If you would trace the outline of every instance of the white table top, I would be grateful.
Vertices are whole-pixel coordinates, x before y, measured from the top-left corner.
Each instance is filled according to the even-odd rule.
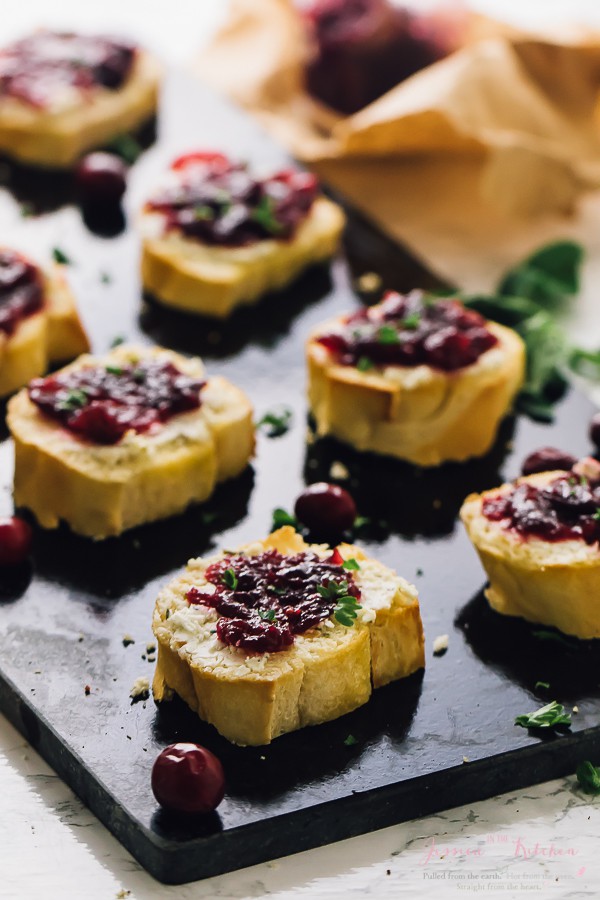
[[[600,882],[600,856],[597,852],[600,804],[577,790],[574,777],[502,796],[270,863],[185,886],[167,888],[153,881],[4,719],[0,716],[0,900],[67,900],[111,900],[125,897],[136,900],[269,897],[290,900],[295,897],[342,898],[365,894],[383,898],[460,897],[475,893],[511,896],[576,897],[595,896]],[[182,62],[202,43],[225,12],[226,0],[103,0],[97,5],[66,0],[51,6],[44,0],[27,0],[4,9],[0,31],[1,43],[38,23],[129,32],[173,61]],[[478,7],[511,15],[525,24],[568,16],[600,22],[600,3],[588,0],[479,0]]]

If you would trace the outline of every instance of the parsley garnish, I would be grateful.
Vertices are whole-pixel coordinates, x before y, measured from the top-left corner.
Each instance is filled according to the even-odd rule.
[[[367,357],[363,356],[358,359],[356,364],[356,368],[361,372],[365,372],[373,368],[375,364]]]
[[[125,343],[126,339],[123,335],[116,335],[112,340],[109,346],[113,349]]]
[[[57,409],[63,411],[72,412],[85,406],[88,401],[88,397],[85,391],[77,389],[71,389],[65,394],[64,399],[61,399],[57,404]]]
[[[113,365],[107,365],[106,367],[106,371],[107,373],[119,376],[123,374],[123,370],[122,367],[117,366]]]
[[[271,622],[275,622],[276,616],[275,611],[271,609],[267,610],[258,610],[258,614],[261,619]]]
[[[54,247],[52,251],[52,255],[55,262],[59,264],[70,265],[72,261],[68,255],[59,247]]]
[[[127,163],[131,165],[135,162],[141,154],[143,149],[135,137],[129,134],[121,134],[114,138],[107,148],[119,156]]]
[[[405,317],[402,321],[402,327],[406,329],[413,330],[417,329],[419,326],[421,321],[421,317],[418,312],[414,312]]]
[[[356,559],[350,558],[343,562],[342,567],[343,569],[352,571],[356,571],[360,569],[360,566]]]
[[[267,437],[277,437],[281,436],[287,432],[291,426],[293,415],[292,409],[286,407],[279,407],[279,408],[266,412],[256,425],[257,429],[267,425],[266,431]]]
[[[549,689],[551,685],[547,682],[541,681],[537,681],[535,684],[535,690],[540,689],[538,688]]]
[[[579,783],[584,792],[595,795],[600,794],[600,769],[595,767],[590,761],[584,761],[578,765],[576,772],[576,776]]]
[[[369,526],[372,524],[372,519],[366,516],[362,516],[358,515],[353,524],[353,530],[359,530]]]
[[[358,742],[357,738],[355,737],[351,734],[349,734],[344,740],[344,742],[343,742],[345,746],[350,747],[356,745]]]
[[[271,531],[274,531],[286,525],[297,529],[298,525],[297,519],[282,508],[277,508],[273,510],[272,517],[272,524]]]
[[[318,585],[317,590],[321,597],[328,601],[337,601],[333,613],[333,617],[341,624],[347,627],[351,627],[354,623],[357,617],[357,610],[362,608],[354,596],[348,595],[348,582],[343,582],[337,583],[330,581],[326,584]]]
[[[209,206],[205,205],[199,205],[194,208],[194,215],[197,220],[206,221],[211,221],[215,219],[215,213],[213,209]]]
[[[397,344],[401,341],[395,328],[389,325],[383,325],[378,329],[377,335],[379,343],[384,344]]]
[[[531,713],[520,715],[515,718],[515,724],[525,728],[541,729],[571,726],[571,718],[570,714],[566,713],[563,706],[555,701],[552,702]]]
[[[233,568],[229,567],[229,568],[225,570],[222,576],[222,582],[229,588],[233,591],[237,590],[238,579]]]
[[[275,235],[280,233],[284,230],[284,226],[278,221],[275,214],[276,208],[276,204],[273,198],[265,194],[260,200],[257,206],[250,212],[250,218],[259,224],[268,232]]]
[[[600,521],[600,507],[596,509],[596,510],[592,517],[594,520],[599,521]]]

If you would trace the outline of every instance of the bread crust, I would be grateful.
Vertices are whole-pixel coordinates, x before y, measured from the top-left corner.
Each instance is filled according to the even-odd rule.
[[[317,328],[307,343],[308,385],[309,402],[319,436],[331,435],[357,449],[395,457],[426,467],[449,461],[460,461],[483,455],[491,449],[501,420],[508,412],[523,381],[525,368],[525,348],[515,331],[490,321],[485,325],[498,339],[498,344],[486,352],[473,364],[453,372],[444,372],[425,365],[414,367],[390,366],[383,370],[362,372],[355,367],[335,364],[329,351],[314,339],[339,324],[337,319]]]
[[[502,523],[491,521],[481,514],[484,500],[512,490],[515,485],[510,483],[480,494],[472,494],[466,498],[460,514],[468,534],[476,549],[489,580],[489,587],[484,591],[491,607],[501,614],[523,618],[531,622],[555,627],[564,633],[583,639],[600,638],[600,548],[598,544],[587,545],[582,539],[551,542],[535,537],[527,538],[502,527]],[[516,484],[529,483],[542,488],[564,472],[555,471],[519,478]]]
[[[27,164],[52,168],[69,168],[87,151],[105,144],[118,135],[135,130],[156,112],[161,72],[159,64],[148,52],[140,49],[136,55],[130,76],[121,88],[113,91],[100,87],[96,88],[90,97],[81,96],[80,101],[65,109],[40,109],[12,97],[0,97],[0,151],[13,158]]]
[[[347,544],[338,548],[344,558],[354,557],[361,566],[356,576],[361,588],[363,609],[352,628],[331,620],[299,636],[289,649],[275,653],[253,654],[220,643],[213,635],[217,613],[197,606],[191,613],[184,594],[202,581],[204,569],[222,555],[189,561],[186,571],[160,592],[153,615],[153,630],[158,642],[158,656],[152,691],[157,702],[169,699],[174,692],[227,739],[241,745],[262,745],[289,731],[335,719],[368,702],[372,689],[409,675],[424,666],[424,639],[416,589],[383,565],[367,557],[359,548]],[[287,525],[265,539],[238,549],[253,555],[273,548],[288,556],[309,549],[325,556],[331,551],[324,545],[309,546]]]
[[[89,342],[78,314],[75,300],[64,273],[64,266],[56,264],[45,273],[41,273],[43,278],[44,304],[40,311],[21,320],[11,335],[0,332],[0,397],[5,397],[20,389],[33,378],[44,374],[49,366],[71,359],[89,349]]]
[[[329,260],[337,250],[345,222],[341,208],[326,198],[319,197],[291,240],[263,240],[246,247],[234,248],[209,246],[175,233],[153,236],[152,223],[157,221],[156,214],[146,213],[142,215],[143,236],[141,271],[144,289],[162,303],[186,312],[226,319],[238,306],[252,304],[268,292],[284,288],[299,276],[310,265]]]
[[[97,539],[119,534],[132,527],[179,513],[192,503],[205,501],[212,493],[217,483],[240,474],[247,465],[254,451],[254,432],[252,407],[245,394],[224,378],[214,377],[207,380],[200,409],[174,416],[154,435],[127,433],[117,445],[99,446],[80,440],[40,411],[30,400],[25,389],[9,401],[7,421],[15,443],[15,467],[14,496],[16,506],[29,508],[43,527],[54,528],[63,520],[77,533]],[[177,354],[158,348],[119,347],[100,360],[83,355],[63,372],[91,364],[117,364],[148,357],[167,358],[189,373],[203,377],[204,369],[199,359],[187,360]]]

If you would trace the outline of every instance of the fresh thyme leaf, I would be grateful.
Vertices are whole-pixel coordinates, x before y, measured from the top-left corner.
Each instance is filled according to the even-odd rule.
[[[360,566],[356,559],[350,558],[343,562],[342,567],[343,569],[352,571],[356,571],[360,570]]]
[[[418,312],[414,312],[405,317],[402,321],[402,327],[406,329],[413,330],[419,327],[421,321],[421,317]]]
[[[261,619],[271,622],[275,622],[276,615],[274,610],[270,609],[271,610],[258,610],[258,614]]]
[[[571,725],[571,718],[570,714],[566,713],[563,706],[555,701],[552,702],[531,713],[520,715],[515,718],[515,724],[525,728],[530,728],[537,729],[546,728],[550,729],[558,727],[567,727]]]
[[[113,365],[107,365],[106,368],[107,373],[113,374],[118,376],[123,374],[123,370],[122,367],[117,366]]]
[[[223,572],[222,578],[222,582],[229,588],[233,591],[237,590],[238,582],[238,578],[235,573],[234,569],[230,567]]]
[[[397,344],[401,341],[395,328],[389,325],[382,325],[377,332],[377,338],[380,344]]]
[[[213,221],[215,218],[215,213],[213,209],[209,206],[205,205],[199,205],[194,208],[194,215],[197,220],[206,221]]]
[[[345,746],[350,747],[356,745],[358,742],[357,738],[351,734],[349,734],[344,740],[344,742],[343,742]]]
[[[284,230],[284,226],[276,219],[276,204],[274,199],[268,195],[264,195],[260,200],[257,206],[250,212],[250,218],[262,226],[269,233],[275,235],[279,234]]]
[[[293,411],[288,407],[279,407],[264,414],[262,418],[257,423],[256,427],[259,428],[266,426],[266,433],[268,437],[279,437],[286,433],[290,429],[293,417]]]
[[[547,682],[541,681],[537,681],[534,689],[537,690],[538,688],[549,689],[551,685]]]
[[[72,389],[67,392],[64,398],[57,403],[57,409],[63,411],[72,412],[85,406],[88,401],[88,397],[84,390]]]
[[[143,151],[142,147],[135,137],[129,134],[124,133],[115,137],[108,146],[108,149],[123,159],[126,163],[131,164],[135,163]]]
[[[367,357],[362,356],[358,360],[356,366],[357,369],[362,372],[368,371],[374,367],[374,363]]]
[[[274,531],[282,527],[287,525],[297,529],[298,527],[298,523],[297,519],[282,508],[277,508],[273,510],[272,517],[272,524],[271,531]]]
[[[584,761],[577,766],[576,772],[576,776],[579,783],[584,792],[595,795],[600,794],[600,769],[596,767],[589,761]]]
[[[73,262],[68,255],[59,247],[54,247],[52,250],[52,255],[55,262],[59,264],[69,265]]]

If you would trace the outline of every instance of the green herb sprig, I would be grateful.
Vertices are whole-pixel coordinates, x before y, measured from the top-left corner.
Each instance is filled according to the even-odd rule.
[[[326,600],[330,602],[336,600],[336,605],[333,611],[333,617],[341,624],[347,627],[352,627],[357,617],[357,611],[362,608],[355,597],[348,594],[349,585],[346,581],[338,583],[330,581],[325,584],[317,586],[317,592]]]
[[[298,520],[292,515],[282,508],[275,508],[272,513],[272,521],[271,532],[275,531],[284,526],[290,526],[297,530],[298,530],[299,526]]]
[[[291,408],[283,406],[266,412],[260,420],[256,424],[256,428],[264,428],[268,437],[274,438],[284,435],[291,428],[293,417],[293,412]]]
[[[54,261],[59,264],[68,265],[72,265],[72,259],[59,247],[57,246],[52,249],[52,256]]]
[[[58,410],[69,412],[73,412],[86,406],[88,399],[88,394],[83,390],[73,389],[68,391],[65,395],[56,405]]]
[[[280,223],[276,217],[276,204],[274,199],[268,195],[264,195],[260,200],[256,207],[250,212],[250,218],[265,229],[269,233],[275,235],[281,234],[284,230],[284,226]]]
[[[108,149],[123,159],[127,164],[132,165],[139,157],[144,150],[138,140],[134,136],[125,133],[115,137],[108,146]]]
[[[570,714],[566,713],[563,706],[556,701],[552,702],[531,713],[520,715],[515,718],[515,725],[530,729],[551,729],[559,727],[570,727],[571,723],[571,718]]]
[[[595,767],[590,761],[584,761],[578,765],[576,772],[576,777],[581,787],[585,793],[596,795],[600,794],[600,768]]]

